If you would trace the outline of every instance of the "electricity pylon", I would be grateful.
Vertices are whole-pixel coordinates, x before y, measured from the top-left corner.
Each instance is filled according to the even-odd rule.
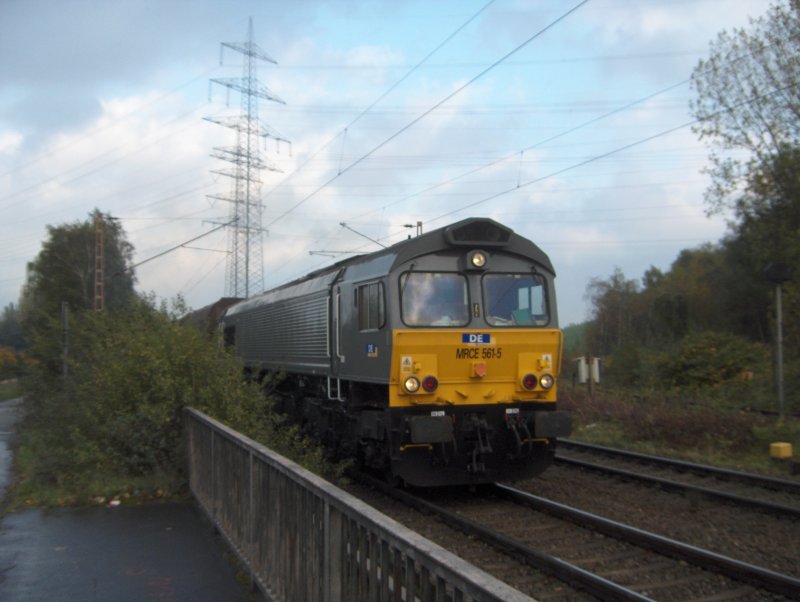
[[[225,296],[246,298],[263,291],[263,243],[261,185],[260,173],[264,170],[281,171],[263,157],[259,144],[260,139],[271,138],[279,142],[289,142],[282,138],[270,127],[260,123],[258,113],[259,99],[286,104],[257,79],[257,60],[277,64],[253,40],[252,17],[249,22],[247,43],[221,43],[221,61],[225,47],[244,55],[243,75],[238,78],[211,79],[211,83],[219,84],[241,95],[241,107],[238,115],[204,118],[207,120],[234,130],[236,134],[236,146],[214,148],[211,156],[230,163],[232,167],[212,171],[232,179],[230,195],[208,195],[210,199],[222,200],[231,203],[228,232],[228,258],[226,268]]]

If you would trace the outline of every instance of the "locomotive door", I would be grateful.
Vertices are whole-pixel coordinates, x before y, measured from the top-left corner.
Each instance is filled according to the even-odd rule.
[[[340,280],[343,269],[336,276],[331,283],[329,297],[331,301],[329,305],[331,314],[329,323],[331,326],[329,330],[329,354],[331,362],[329,374],[327,378],[327,391],[329,399],[343,401],[341,382],[339,377],[341,366],[346,360],[342,347],[342,294],[341,287],[337,284]]]
[[[341,291],[340,287],[336,287],[334,298],[333,320],[334,324],[333,349],[333,360],[334,368],[332,372],[335,374],[339,374],[339,365],[345,363],[345,357],[342,348],[342,308]]]

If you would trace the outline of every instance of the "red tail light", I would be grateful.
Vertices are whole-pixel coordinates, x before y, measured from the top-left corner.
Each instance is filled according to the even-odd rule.
[[[436,377],[432,376],[426,376],[422,382],[422,387],[425,391],[429,393],[435,391],[438,387],[438,381]]]
[[[522,387],[527,390],[532,390],[536,387],[537,379],[535,375],[530,373],[523,376],[522,381]]]

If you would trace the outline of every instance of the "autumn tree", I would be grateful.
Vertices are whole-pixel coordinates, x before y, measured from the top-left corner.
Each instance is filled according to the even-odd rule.
[[[751,20],[748,27],[720,33],[711,46],[709,58],[700,62],[692,74],[692,83],[696,96],[690,107],[698,121],[695,130],[710,146],[712,184],[705,193],[709,212],[732,210],[731,232],[725,242],[728,263],[738,269],[737,278],[731,277],[727,284],[738,289],[735,296],[728,291],[729,300],[738,299],[740,312],[729,313],[733,327],[745,330],[751,339],[767,340],[771,334],[767,316],[775,316],[773,287],[763,275],[767,263],[779,261],[795,268],[794,279],[784,286],[784,331],[791,376],[800,383],[800,289],[797,270],[800,261],[800,59],[800,0],[783,0],[772,5],[763,16]]]
[[[696,96],[689,106],[698,122],[694,129],[710,146],[712,184],[705,194],[709,211],[714,212],[750,200],[742,191],[749,191],[756,172],[769,176],[777,157],[788,150],[800,148],[800,8],[800,0],[789,0],[772,5],[764,16],[750,20],[749,27],[721,32],[711,45],[709,58],[699,62],[692,75],[692,83]]]

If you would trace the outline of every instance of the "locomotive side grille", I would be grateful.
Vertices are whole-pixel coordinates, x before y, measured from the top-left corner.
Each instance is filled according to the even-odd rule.
[[[328,337],[327,298],[325,292],[309,297],[257,307],[252,310],[253,314],[246,331],[237,334],[242,342],[240,352],[248,359],[257,359],[264,363],[278,362],[307,363],[315,364],[327,362],[328,351],[327,346]]]

